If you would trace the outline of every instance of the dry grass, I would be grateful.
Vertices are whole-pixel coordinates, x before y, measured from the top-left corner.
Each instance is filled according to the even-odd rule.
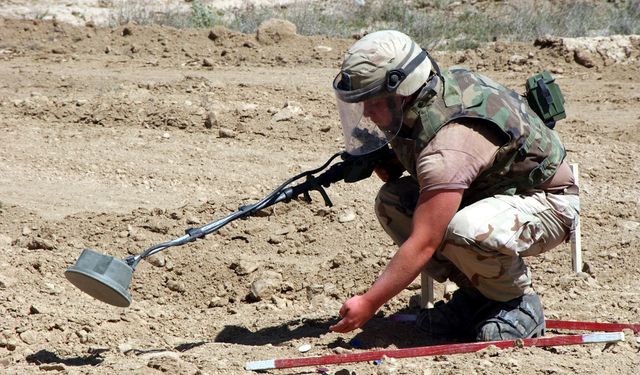
[[[640,0],[631,0],[610,2],[598,1],[545,1],[529,2],[521,1],[479,2],[475,5],[447,0],[417,0],[413,1],[385,0],[317,1],[300,1],[284,6],[270,8],[266,7],[246,6],[222,11],[214,8],[199,0],[191,2],[191,13],[181,14],[168,10],[163,14],[147,14],[144,9],[124,9],[116,23],[136,22],[141,24],[156,23],[177,27],[207,28],[219,24],[240,32],[253,33],[261,22],[270,18],[282,18],[296,24],[299,35],[325,35],[333,37],[357,37],[373,30],[386,29],[402,30],[428,49],[457,49],[472,48],[493,40],[518,41],[530,41],[545,35],[572,37],[640,33]]]

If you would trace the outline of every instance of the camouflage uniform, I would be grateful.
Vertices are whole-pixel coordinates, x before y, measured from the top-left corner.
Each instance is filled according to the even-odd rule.
[[[492,167],[482,172],[464,193],[462,207],[452,219],[442,244],[426,267],[427,273],[440,282],[450,279],[459,285],[472,284],[486,297],[498,301],[507,301],[527,293],[532,293],[530,272],[521,257],[536,255],[548,250],[567,240],[579,211],[577,196],[569,194],[551,194],[535,189],[554,175],[565,156],[565,152],[555,132],[547,128],[518,94],[483,76],[458,68],[453,68],[433,78],[437,81],[428,85],[405,116],[404,122],[411,130],[407,137],[398,136],[390,142],[401,162],[411,175],[385,184],[376,198],[376,213],[384,229],[399,246],[410,235],[412,215],[420,192],[416,177],[415,158],[442,127],[456,119],[468,118],[475,119],[501,130],[509,141],[498,150]]]
[[[577,196],[549,194],[540,192],[530,195],[498,195],[480,200],[458,211],[451,221],[441,245],[425,268],[427,273],[440,283],[449,279],[461,286],[471,284],[492,300],[507,301],[526,293],[532,293],[530,272],[521,257],[537,255],[550,249],[567,240],[579,210]],[[396,244],[401,245],[410,235],[412,217],[419,193],[418,184],[412,177],[406,176],[401,179],[384,184],[376,198],[375,208],[380,223]]]

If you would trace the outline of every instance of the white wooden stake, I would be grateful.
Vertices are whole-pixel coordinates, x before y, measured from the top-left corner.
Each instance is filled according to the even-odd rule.
[[[575,273],[582,272],[583,261],[582,261],[581,238],[580,215],[577,216],[574,230],[571,234],[570,243],[571,241],[572,261],[572,268]],[[579,169],[577,164],[570,164],[571,169],[574,176],[576,186],[579,186]]]
[[[433,307],[434,303],[433,280],[425,271],[421,271],[421,304],[423,308],[429,308]]]

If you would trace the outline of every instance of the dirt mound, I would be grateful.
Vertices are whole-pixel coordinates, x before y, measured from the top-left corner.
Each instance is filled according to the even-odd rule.
[[[326,189],[335,206],[327,208],[316,191],[310,204],[300,201],[278,204],[255,217],[236,221],[204,239],[165,251],[139,265],[131,285],[132,307],[125,309],[105,305],[81,293],[64,279],[63,273],[85,247],[121,258],[183,234],[186,228],[204,225],[259,199],[292,175],[318,166],[343,146],[331,85],[345,50],[353,41],[295,35],[289,28],[276,27],[274,35],[288,35],[276,43],[224,29],[190,30],[129,25],[116,28],[78,27],[51,21],[0,20],[0,109],[4,115],[0,119],[0,305],[5,313],[0,323],[0,366],[8,373],[141,373],[242,374],[245,361],[431,344],[407,326],[384,318],[394,312],[416,312],[417,282],[389,303],[364,329],[344,336],[327,331],[344,299],[369,287],[396,249],[379,227],[371,206],[380,182],[373,178],[356,184],[336,184]],[[598,41],[547,40],[529,44],[494,43],[480,49],[434,54],[443,67],[455,64],[467,65],[520,90],[528,76],[545,68],[553,71],[566,97],[568,118],[557,125],[571,161],[580,165],[585,273],[571,274],[568,244],[529,262],[548,318],[632,322],[639,317],[638,244],[640,220],[638,104],[638,38],[610,39],[606,48]],[[630,334],[627,341],[618,344],[546,349],[530,348],[451,356],[330,366],[328,373],[524,373],[636,373],[638,341]],[[592,68],[576,60],[576,50],[589,50]],[[308,343],[313,348],[302,355],[297,348]],[[443,286],[437,285],[436,296],[442,298]]]

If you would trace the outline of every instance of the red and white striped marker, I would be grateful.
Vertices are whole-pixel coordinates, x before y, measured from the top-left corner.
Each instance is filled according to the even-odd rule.
[[[410,348],[380,350],[311,357],[306,357],[282,359],[274,359],[246,362],[245,370],[257,370],[280,369],[298,367],[313,366],[379,360],[386,356],[392,358],[402,358],[454,354],[475,352],[492,345],[501,349],[515,347],[538,347],[571,345],[593,343],[605,343],[616,342],[624,340],[624,332],[608,332],[604,333],[593,333],[589,334],[534,338],[518,340],[510,340],[439,345]]]
[[[636,333],[640,333],[640,324],[626,323],[617,323],[597,322],[579,321],[563,320],[545,319],[545,325],[547,329],[583,330],[590,331],[617,332],[626,329],[630,329]],[[394,314],[389,317],[390,320],[400,322],[406,321],[407,322],[412,322],[416,320],[417,316],[413,314]]]
[[[557,320],[553,320],[547,319],[545,323],[547,329],[555,329],[578,330],[596,331],[613,332],[621,331],[625,329],[630,329],[636,333],[640,333],[640,324],[624,323],[611,323],[591,322],[579,321]]]

